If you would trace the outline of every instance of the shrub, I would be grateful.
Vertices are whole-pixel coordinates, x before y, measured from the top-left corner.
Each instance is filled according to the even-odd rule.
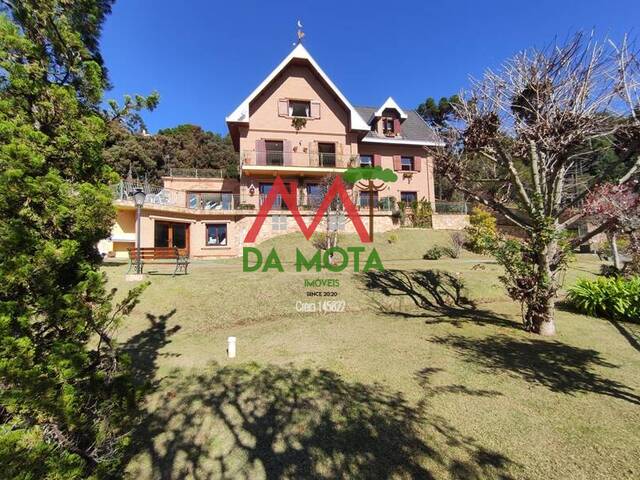
[[[430,260],[437,260],[446,255],[452,258],[456,258],[453,251],[450,247],[434,246],[428,250],[423,256],[423,259]]]
[[[627,279],[620,277],[609,277],[607,278],[598,278],[594,280],[581,279],[574,286],[569,289],[568,299],[576,309],[589,315],[640,322],[640,276]]]
[[[470,226],[465,228],[466,238],[466,248],[475,253],[484,254],[489,252],[494,244],[498,235],[496,218],[486,209],[479,207],[474,207],[469,218],[470,222]]]
[[[238,210],[250,210],[255,209],[255,205],[246,203],[242,203],[238,205]]]
[[[423,255],[423,259],[430,260],[437,260],[441,258],[444,254],[445,253],[443,248],[439,246],[435,246],[426,251],[428,252]]]
[[[410,206],[411,210],[410,219],[413,227],[420,228],[428,228],[432,226],[432,216],[433,212],[432,207],[430,202],[424,198],[420,199],[420,200],[412,202]]]
[[[466,241],[465,236],[463,232],[453,232],[450,236],[452,246],[451,249],[451,254],[452,258],[458,258],[464,245]]]
[[[314,247],[320,250],[324,250],[335,247],[340,243],[341,237],[337,232],[315,232],[312,237],[311,240]]]
[[[388,239],[388,243],[393,244],[394,244],[398,242],[398,238],[397,234],[393,233],[389,235]]]

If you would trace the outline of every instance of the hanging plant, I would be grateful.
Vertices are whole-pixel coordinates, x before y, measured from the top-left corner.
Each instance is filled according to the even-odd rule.
[[[306,126],[307,120],[306,118],[302,117],[294,117],[291,124],[293,128],[297,131],[298,131]]]

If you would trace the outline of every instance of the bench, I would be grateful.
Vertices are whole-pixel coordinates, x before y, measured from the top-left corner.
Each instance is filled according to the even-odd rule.
[[[180,250],[176,247],[144,247],[139,249],[140,253],[141,272],[145,265],[151,263],[175,264],[175,268],[173,275],[179,272],[186,274],[189,262],[188,256],[180,253]],[[128,248],[129,258],[129,269],[128,274],[137,263],[137,248]]]

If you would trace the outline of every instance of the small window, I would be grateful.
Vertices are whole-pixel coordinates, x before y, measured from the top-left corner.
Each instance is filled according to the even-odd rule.
[[[407,157],[403,156],[402,158],[401,156],[401,170],[406,171],[414,171],[414,161],[413,157]]]
[[[366,191],[361,191],[359,197],[359,206],[362,208],[368,208],[369,206],[369,198],[370,192]],[[377,208],[378,202],[378,192],[373,192],[373,206]]]
[[[207,234],[206,243],[207,246],[227,246],[227,224],[206,224],[206,231]]]
[[[392,118],[385,118],[383,119],[384,131],[386,133],[394,133],[394,119]]]
[[[310,208],[317,208],[321,204],[323,197],[323,192],[321,186],[318,184],[306,184],[307,196],[307,201],[306,206]]]
[[[364,167],[364,168],[373,166],[373,159],[372,155],[361,155],[360,158],[360,167]]]
[[[272,231],[277,232],[282,232],[287,230],[287,216],[285,215],[272,215]]]
[[[400,197],[401,197],[401,201],[410,204],[417,201],[417,192],[401,192]]]
[[[289,116],[296,117],[305,117],[310,118],[310,101],[304,101],[290,100],[288,106],[289,104]]]

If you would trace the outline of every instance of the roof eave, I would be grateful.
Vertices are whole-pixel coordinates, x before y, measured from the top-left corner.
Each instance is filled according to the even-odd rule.
[[[440,141],[414,140],[394,139],[378,138],[366,137],[361,140],[364,143],[369,143],[392,144],[401,145],[424,146],[435,146],[440,147],[445,146],[445,143]]]
[[[258,96],[293,59],[304,59],[308,61],[326,83],[329,87],[348,109],[350,113],[350,126],[352,130],[365,131],[370,131],[370,127],[362,118],[352,105],[340,91],[303,46],[302,44],[298,44],[289,54],[231,114],[225,118],[227,123],[248,123],[249,119],[249,103]]]

